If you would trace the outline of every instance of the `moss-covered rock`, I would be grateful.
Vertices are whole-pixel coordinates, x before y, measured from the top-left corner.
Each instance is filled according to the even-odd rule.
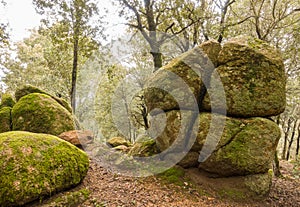
[[[159,114],[153,117],[151,123],[151,128],[157,131],[153,134],[157,134],[156,139],[156,143],[159,150],[162,151],[169,149],[172,145],[172,151],[180,152],[183,151],[190,141],[192,141],[188,135],[188,131],[191,129],[189,125],[194,125],[192,118],[195,112],[190,111],[178,110],[174,110],[163,114]],[[161,122],[165,121],[165,125]],[[162,117],[165,116],[166,120]]]
[[[23,97],[32,93],[37,93],[49,95],[48,93],[38,88],[31,85],[27,85],[23,86],[19,88],[15,91],[15,95],[16,101],[18,101]]]
[[[215,150],[208,159],[201,163],[199,167],[207,172],[214,173],[220,176],[228,176],[245,175],[266,173],[270,169],[281,133],[279,127],[273,122],[267,119],[261,118],[241,119],[229,118],[227,116],[224,130],[219,142]],[[208,130],[205,126],[200,128],[200,132],[198,133],[197,142],[203,146]],[[201,114],[203,122],[210,119],[211,114]]]
[[[61,105],[65,108],[71,113],[72,113],[72,109],[70,105],[64,99],[60,98],[59,98],[48,93],[38,88],[31,85],[26,85],[16,90],[15,95],[16,100],[18,101],[23,97],[32,93],[38,93],[47,95],[51,97],[55,100]]]
[[[3,94],[1,98],[1,100],[0,109],[4,107],[10,107],[12,108],[15,104],[16,103],[12,96],[9,94]]]
[[[286,84],[286,77],[284,69],[283,62],[281,55],[276,49],[264,42],[250,37],[238,37],[225,43],[218,57],[219,65],[217,71],[223,84],[226,96],[227,110],[228,115],[238,117],[264,117],[278,115],[284,111],[286,102],[285,88]],[[222,99],[215,98],[214,105],[216,110],[224,106]],[[210,110],[210,102],[208,94],[205,97],[203,105],[206,110]],[[219,80],[215,78],[211,80],[213,81]]]
[[[46,196],[52,195],[57,192],[75,186],[80,183],[85,176],[87,172],[89,164],[89,159],[85,153],[69,143],[51,135],[41,134],[37,134],[26,132],[17,131],[15,132],[8,132],[0,134],[0,206],[18,206]]]
[[[72,114],[49,96],[44,94],[32,93],[21,98],[12,109],[12,120],[13,130],[29,131],[30,132],[51,134],[54,135],[58,135],[64,132],[74,130],[74,124]]]
[[[214,65],[216,68],[218,64],[218,57],[220,52],[222,48],[220,43],[218,41],[214,40],[209,40],[199,45],[199,46],[203,51],[206,55],[207,54],[210,60]]]
[[[156,144],[155,140],[147,136],[144,136],[142,137],[134,143],[132,147],[128,153],[128,155],[133,156],[142,157],[146,157],[151,156],[158,153],[159,151],[156,145]]]
[[[12,126],[11,121],[11,112],[12,108],[8,107],[4,107],[0,109],[0,133],[11,131]]]
[[[194,110],[197,100],[200,100],[204,89],[205,89],[204,83],[208,84],[211,74],[214,69],[214,65],[209,59],[208,55],[204,53],[201,47],[197,47],[176,58],[153,74],[147,82],[145,92],[145,102],[149,111],[151,111],[156,108],[166,111],[180,109],[178,108]]]
[[[116,147],[122,145],[129,147],[131,145],[129,141],[128,141],[123,137],[114,137],[110,138],[108,141],[107,139],[107,144],[108,144],[113,147]]]

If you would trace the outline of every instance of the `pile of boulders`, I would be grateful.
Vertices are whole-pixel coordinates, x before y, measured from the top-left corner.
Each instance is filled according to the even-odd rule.
[[[78,185],[86,175],[89,167],[89,159],[87,154],[74,145],[82,147],[79,139],[88,142],[92,141],[92,135],[79,131],[75,131],[75,126],[71,108],[65,100],[52,96],[45,92],[32,86],[26,86],[16,91],[15,95],[15,99],[11,96],[6,94],[2,96],[0,107],[0,191],[0,206],[21,206],[27,203],[55,194],[55,193]]]
[[[164,112],[166,119],[166,125],[162,131],[156,138],[156,144],[161,153],[176,145],[181,145],[185,143],[178,139],[182,127],[184,114],[199,112],[197,119],[193,125],[197,125],[198,130],[194,132],[195,141],[183,159],[178,164],[185,168],[198,167],[200,172],[205,172],[207,176],[223,178],[234,177],[244,180],[239,185],[258,195],[265,195],[269,192],[271,185],[271,175],[270,171],[272,162],[281,133],[279,127],[269,118],[280,114],[285,110],[286,98],[285,90],[286,80],[283,61],[279,52],[267,43],[254,38],[241,36],[227,41],[222,47],[217,41],[209,41],[185,53],[157,71],[149,80],[145,91],[146,105],[154,118]],[[224,121],[224,128],[214,148],[204,160],[199,157],[205,145],[209,131],[213,131],[212,126],[212,115]],[[218,85],[218,79],[222,82],[225,96],[221,93],[210,94],[214,85]],[[182,84],[175,80],[175,76],[181,78],[186,85]],[[162,123],[153,123],[151,128],[159,128]],[[190,93],[180,89],[189,86]],[[193,98],[197,103],[197,109],[194,105]]]

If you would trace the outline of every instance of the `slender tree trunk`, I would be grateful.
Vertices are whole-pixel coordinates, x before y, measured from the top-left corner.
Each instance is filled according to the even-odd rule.
[[[273,170],[274,174],[276,177],[280,177],[282,175],[280,171],[280,163],[278,157],[278,153],[276,150],[273,163]]]
[[[292,120],[289,118],[288,117],[287,125],[286,129],[284,125],[285,125],[283,122],[284,137],[284,141],[282,153],[282,157],[281,155],[282,160],[286,159],[286,155],[287,147],[288,137],[290,129],[290,127]]]
[[[74,38],[73,55],[73,63],[72,74],[71,93],[71,104],[73,111],[74,112],[75,112],[76,106],[76,87],[77,79],[78,61],[78,49],[79,41],[78,37],[76,37]]]
[[[297,122],[295,119],[294,124],[292,134],[290,139],[289,142],[287,153],[286,160],[288,161],[290,159],[291,149],[292,145],[294,141],[295,133]]]
[[[296,158],[298,161],[299,157],[300,143],[300,123],[298,126],[298,135],[296,147]]]

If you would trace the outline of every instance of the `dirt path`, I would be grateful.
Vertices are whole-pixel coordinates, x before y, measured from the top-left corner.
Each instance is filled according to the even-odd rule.
[[[264,206],[293,207],[300,207],[300,181],[287,175],[288,178],[274,178],[272,190],[269,197],[259,202],[249,201],[235,202],[228,200],[219,198],[218,196],[199,190],[187,183],[182,186],[180,186],[165,182],[160,178],[154,176],[146,178],[138,178],[126,177],[114,174],[110,172],[93,162],[91,162],[90,168],[88,174],[81,185],[74,190],[88,188],[90,192],[89,198],[82,203],[77,205],[55,204],[55,202],[49,205],[42,205],[41,203],[29,206],[42,206],[53,207],[64,206],[99,207],[174,207],[197,207],[201,206],[234,207],[260,207]],[[60,194],[54,197],[60,198],[64,194]],[[283,172],[285,173],[290,169],[284,169]]]
[[[141,206],[149,207],[153,206],[168,207],[180,207],[184,206],[188,207],[211,206],[244,206],[279,206],[300,207],[300,181],[290,178],[285,179],[281,178],[274,178],[272,190],[268,198],[260,202],[244,201],[241,203],[223,200],[215,196],[206,194],[197,190],[190,186],[177,186],[173,184],[164,183],[161,179],[156,177],[138,178],[125,177],[112,174],[105,169],[94,163],[92,163],[89,173],[82,185],[89,188],[92,192],[89,199],[81,205],[94,207],[99,206],[122,206],[126,207]]]

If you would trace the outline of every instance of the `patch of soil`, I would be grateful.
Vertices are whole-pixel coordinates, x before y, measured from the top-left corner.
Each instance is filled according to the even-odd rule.
[[[73,190],[85,188],[90,190],[90,197],[82,203],[75,206],[90,207],[149,207],[180,207],[184,206],[189,207],[209,206],[226,207],[232,206],[233,207],[248,207],[274,206],[283,207],[287,206],[292,207],[300,207],[300,181],[292,178],[288,173],[283,178],[274,178],[272,188],[269,197],[259,201],[245,200],[238,202],[233,201],[225,198],[221,198],[212,191],[208,190],[205,182],[200,185],[195,185],[185,181],[183,186],[180,186],[165,182],[158,176],[153,176],[145,178],[140,178],[126,177],[112,173],[92,161],[87,175],[82,184]],[[282,172],[287,173],[289,169],[288,169],[283,165]],[[56,195],[56,197],[60,197],[63,193]],[[40,204],[31,206],[43,206],[41,203]],[[53,204],[47,206],[61,206]]]

